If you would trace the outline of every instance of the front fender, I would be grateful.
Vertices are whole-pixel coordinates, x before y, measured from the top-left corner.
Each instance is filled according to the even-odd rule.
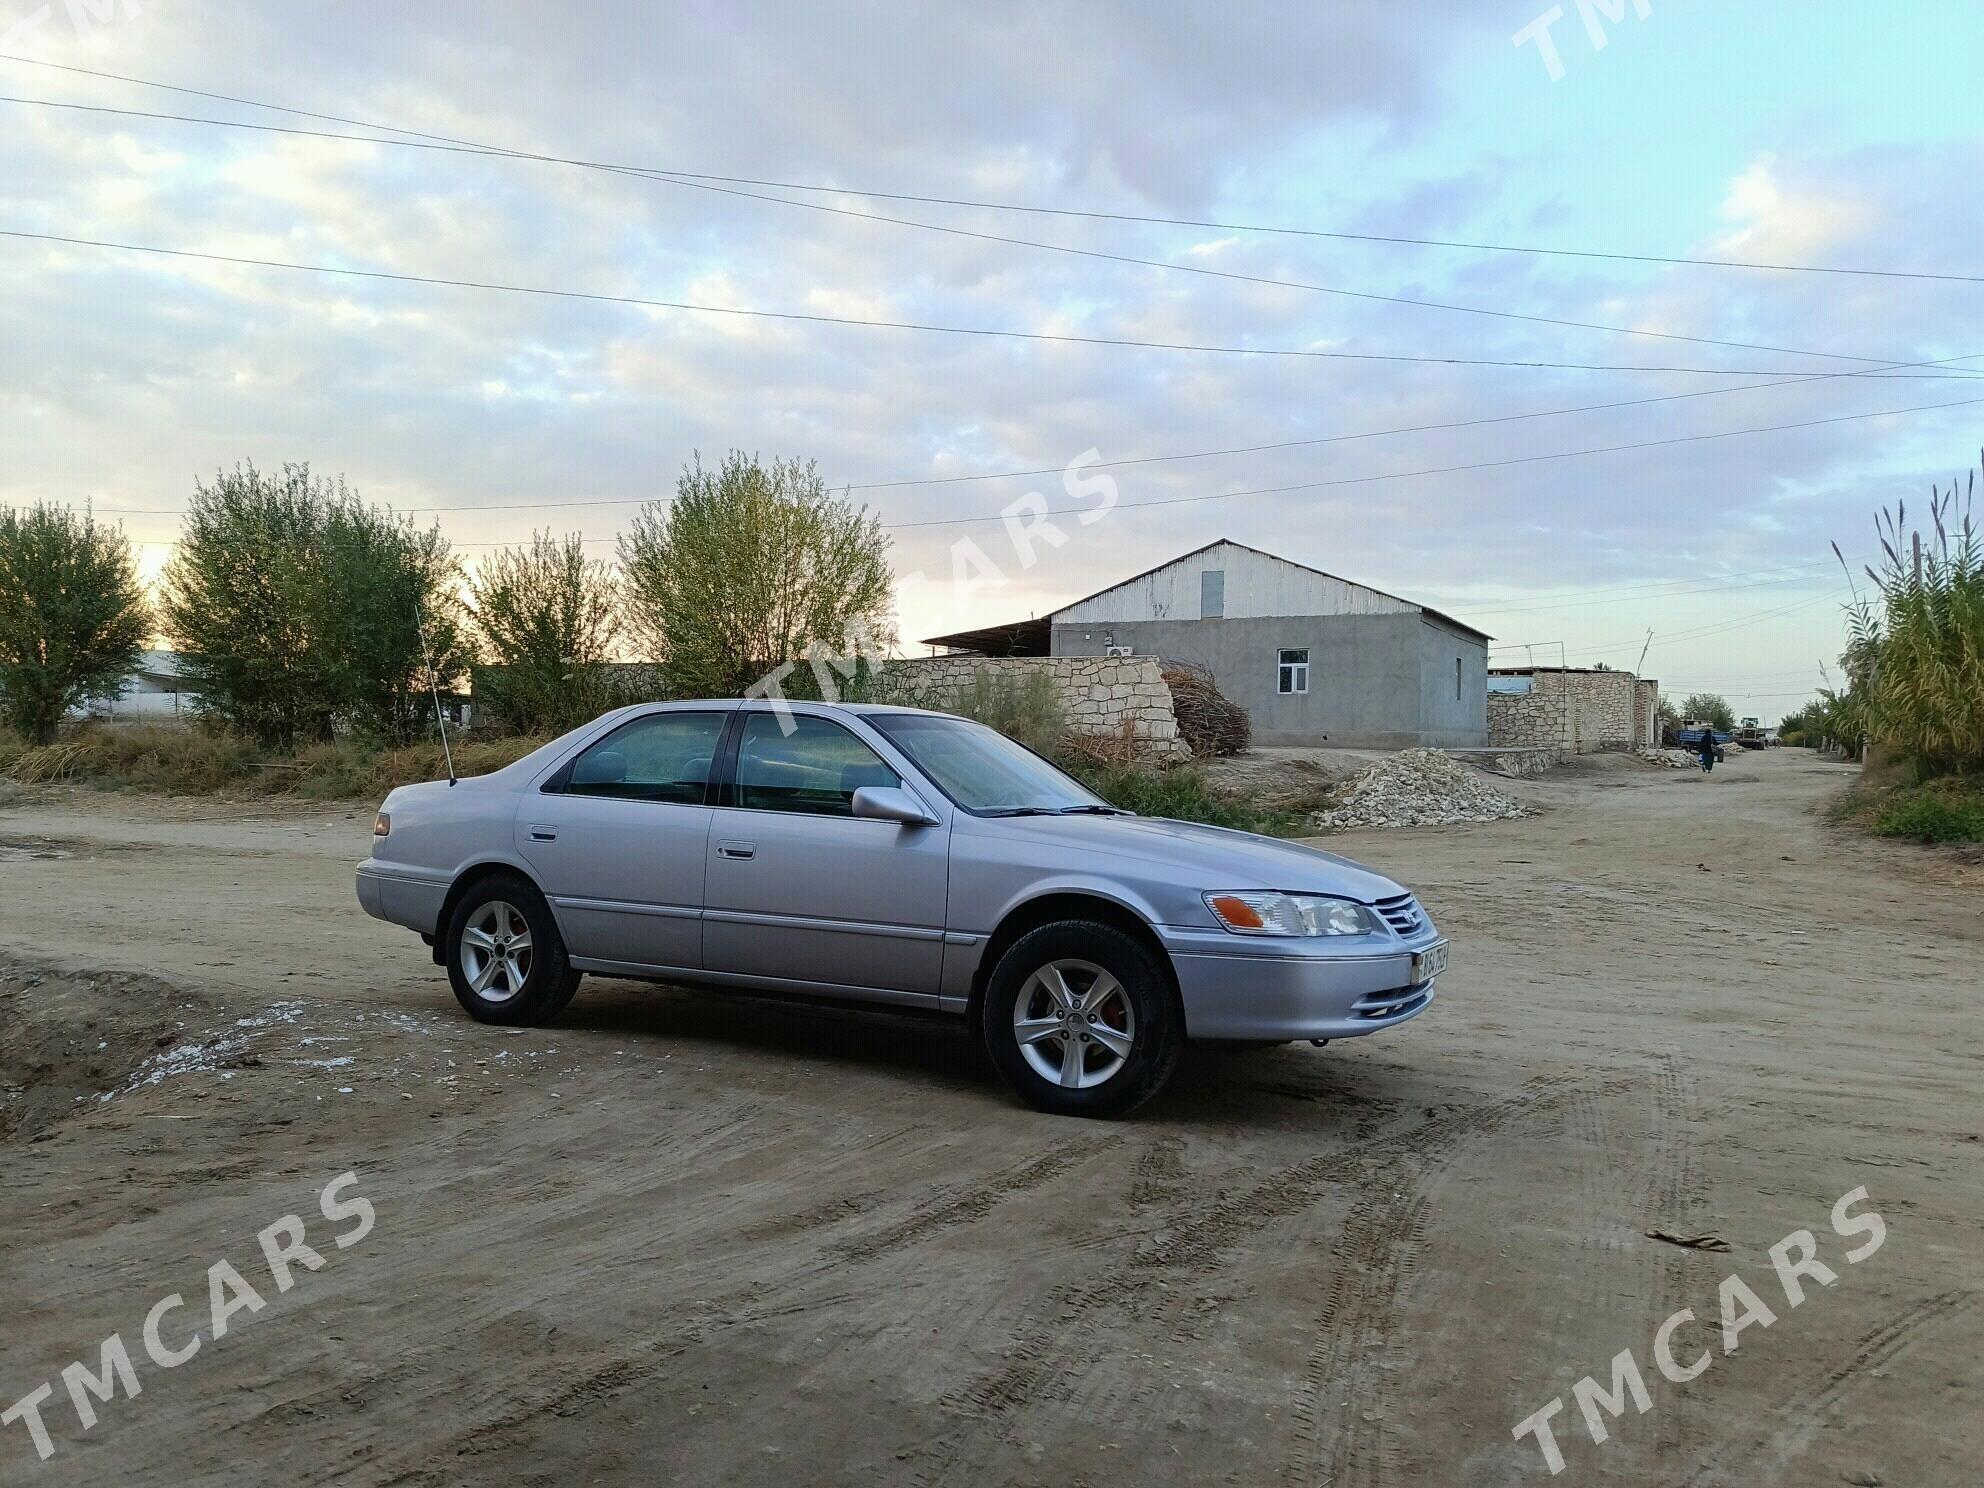
[[[968,923],[973,928],[954,928],[947,931],[940,994],[943,1006],[956,1012],[966,1009],[986,953],[998,931],[1012,916],[1043,900],[1072,895],[1103,902],[1153,928],[1162,923],[1152,903],[1117,882],[1095,876],[1072,872],[1028,881],[989,906],[984,899],[973,900]],[[955,886],[951,902],[958,904]]]

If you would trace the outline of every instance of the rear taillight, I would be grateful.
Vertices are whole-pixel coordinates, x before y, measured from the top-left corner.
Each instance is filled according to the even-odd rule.
[[[390,835],[391,825],[389,813],[380,810],[375,816],[372,832],[375,837],[384,837]]]

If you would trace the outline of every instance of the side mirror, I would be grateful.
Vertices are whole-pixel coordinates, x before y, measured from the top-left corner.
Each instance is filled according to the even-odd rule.
[[[932,815],[906,791],[898,787],[867,786],[856,789],[851,802],[852,814],[856,817],[889,821],[908,826],[929,826],[937,824],[938,819]]]

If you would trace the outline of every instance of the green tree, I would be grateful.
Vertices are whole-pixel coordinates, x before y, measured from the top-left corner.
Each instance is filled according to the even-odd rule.
[[[563,732],[595,716],[618,701],[611,658],[620,635],[620,584],[610,564],[585,559],[581,539],[575,534],[558,541],[548,531],[534,534],[529,547],[500,549],[482,564],[470,582],[472,615],[485,658],[495,665],[476,674],[475,690],[478,719],[486,712],[496,721],[520,732]]]
[[[427,657],[431,655],[435,681],[446,690],[461,678],[471,658],[459,594],[462,577],[460,566],[438,528],[416,529],[409,520],[348,498],[327,508],[323,567],[313,591],[312,637],[323,650],[341,719],[368,735],[396,745],[409,742],[434,728]]]
[[[1735,727],[1735,716],[1729,702],[1719,694],[1707,693],[1696,693],[1688,696],[1681,705],[1681,716],[1687,720],[1708,720],[1718,732],[1728,732]]]
[[[673,503],[647,505],[619,545],[631,634],[663,668],[676,695],[740,695],[777,667],[823,654],[872,656],[888,647],[892,574],[887,561],[888,541],[874,515],[828,493],[812,462],[778,461],[769,465],[735,451],[713,472],[696,461],[682,473]]]
[[[36,744],[50,742],[65,711],[89,697],[114,694],[134,665],[153,623],[122,530],[96,522],[90,514],[42,503],[29,508],[0,510],[0,715]]]
[[[162,588],[165,626],[180,650],[183,676],[203,708],[273,747],[330,739],[342,722],[398,743],[425,730],[427,682],[415,612],[424,610],[442,685],[459,675],[465,660],[459,620],[459,568],[438,531],[417,531],[404,519],[363,505],[343,482],[313,478],[307,465],[286,464],[278,474],[264,474],[249,463],[197,487]]]

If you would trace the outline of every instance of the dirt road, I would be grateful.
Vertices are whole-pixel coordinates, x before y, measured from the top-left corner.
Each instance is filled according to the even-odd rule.
[[[1959,1484],[1984,1460],[1983,882],[1951,861],[1830,835],[1815,813],[1843,772],[1787,750],[1739,760],[1709,779],[1613,759],[1511,788],[1548,808],[1526,821],[1333,838],[1419,889],[1455,947],[1438,1003],[1407,1028],[1346,1045],[1188,1058],[1172,1088],[1129,1123],[1058,1122],[1016,1106],[958,1030],[915,1020],[591,982],[557,1029],[506,1034],[464,1020],[419,942],[358,912],[349,867],[365,847],[366,814],[35,796],[0,814],[0,1410],[44,1383],[55,1456],[39,1463],[20,1422],[0,1429],[0,1482],[11,1484],[1092,1483],[1502,1484],[1545,1480],[1542,1453],[1511,1428],[1556,1396],[1567,1483]],[[139,1342],[153,1304],[183,1294],[161,1329],[169,1348],[210,1329],[209,1267],[225,1258],[267,1296],[178,1368],[158,1369]],[[102,1404],[85,1432],[59,1375],[116,1331],[129,1345],[143,1394]],[[1632,1349],[1652,1399],[1591,1441],[1571,1386]],[[256,1232],[294,1212],[324,1261],[278,1295]],[[1838,1279],[1787,1306],[1767,1249],[1802,1228]],[[1887,1223],[1883,1247],[1851,1266],[1828,1213],[1859,1185]],[[339,1250],[317,1194],[346,1170],[377,1211],[371,1232]],[[1716,1288],[1733,1271],[1777,1314],[1723,1354]],[[1653,1333],[1680,1306],[1709,1321],[1675,1335],[1673,1354],[1712,1362],[1686,1385],[1656,1372]],[[1725,1239],[1726,1254],[1648,1239],[1650,1229]]]

